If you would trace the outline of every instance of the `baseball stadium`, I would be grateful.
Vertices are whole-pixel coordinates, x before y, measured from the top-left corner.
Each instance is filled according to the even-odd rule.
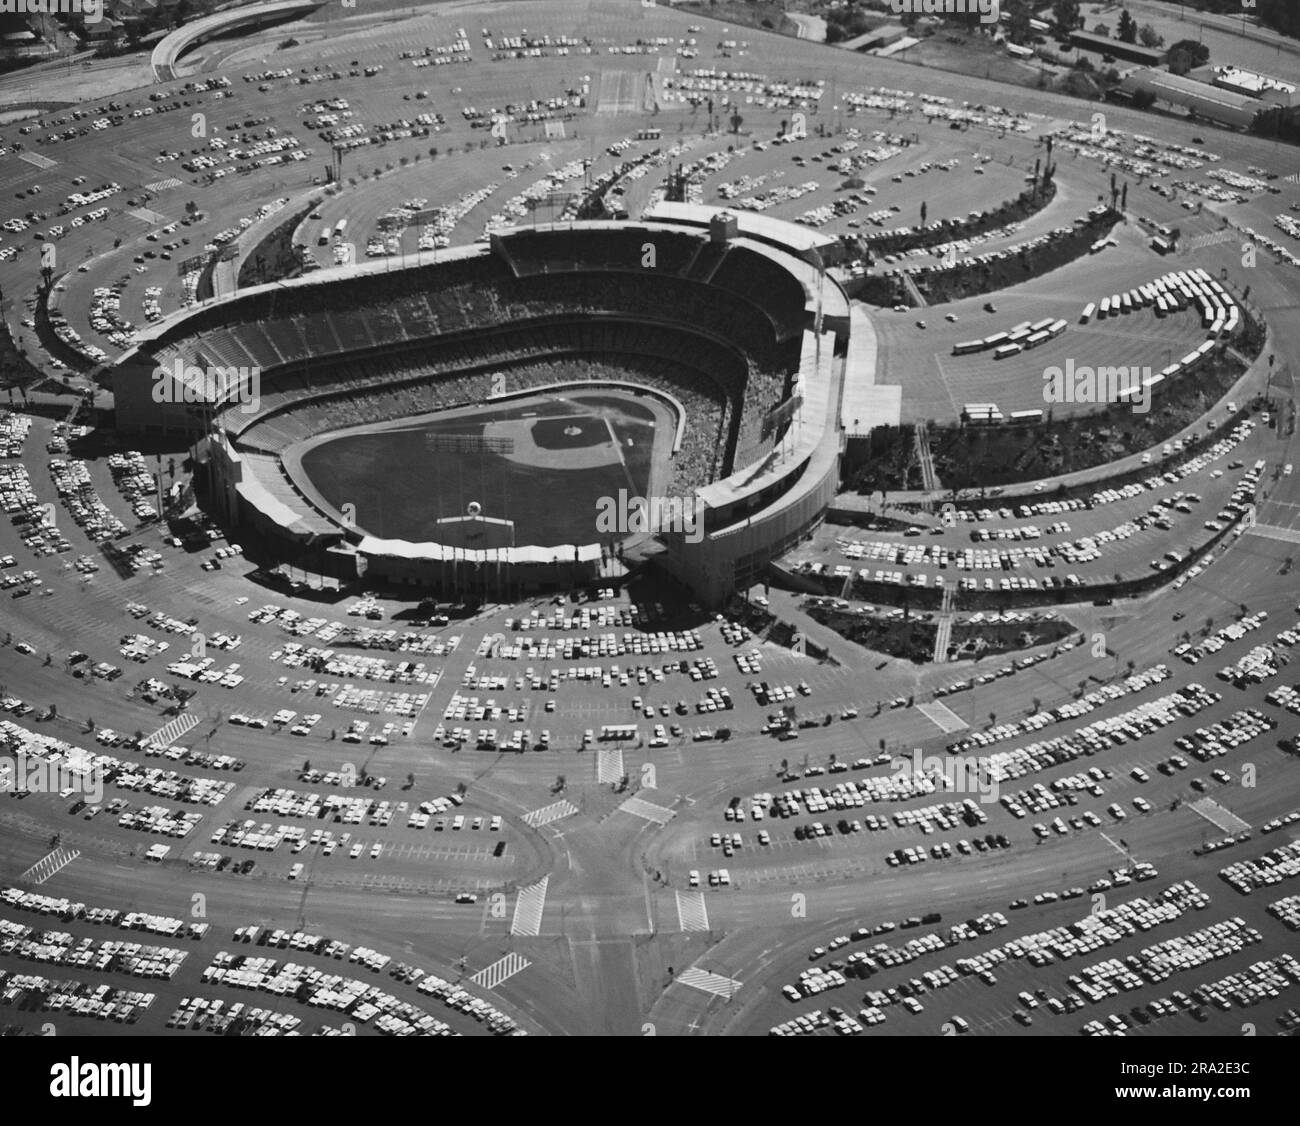
[[[500,0],[123,3],[96,25],[56,12],[0,27],[0,592],[0,1033],[117,1036],[167,1036],[191,1048],[256,1036],[705,1036],[958,1037],[974,1059],[983,1040],[1121,1036],[1136,1060],[1175,1037],[1300,1030],[1300,896],[1296,547],[1300,540],[1294,359],[1300,348],[1300,162],[1295,156],[1300,45],[1259,16],[1203,4],[1003,1],[999,21],[813,0]]]

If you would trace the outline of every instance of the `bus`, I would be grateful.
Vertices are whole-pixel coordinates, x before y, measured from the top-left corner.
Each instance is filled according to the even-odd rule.
[[[601,741],[627,741],[637,738],[638,729],[636,724],[608,724],[601,727],[599,737]]]
[[[1007,343],[995,349],[994,354],[995,359],[1000,360],[1018,354],[1024,350],[1020,343]]]
[[[325,224],[321,230],[318,239],[317,246],[325,246],[329,244],[333,228],[331,224]]]
[[[1102,300],[1098,315],[1098,319],[1104,319],[1113,312],[1110,297],[1106,297]]]
[[[1051,336],[1050,333],[1044,330],[1030,335],[1024,343],[1024,350],[1031,350],[1050,340]]]
[[[1046,331],[1054,322],[1054,318],[1046,318],[1037,322],[1033,323],[1030,327],[1031,334],[1035,334]]]
[[[1097,310],[1095,303],[1089,303],[1084,309],[1081,315],[1079,324],[1088,324]],[[1104,311],[1108,306],[1108,299],[1103,302],[1104,309],[1100,319],[1104,316]]]
[[[953,345],[952,355],[963,355],[983,351],[986,347],[986,342],[983,340],[975,340],[973,341],[961,342]]]
[[[332,236],[334,241],[340,241],[344,236],[346,231],[348,220],[345,218],[339,220],[335,228]]]
[[[996,349],[1009,341],[1009,333],[1003,332],[989,336],[983,340],[983,347],[986,349]]]
[[[1047,330],[1050,337],[1054,339],[1064,333],[1068,327],[1067,322],[1063,319],[1057,319],[1050,324]]]
[[[1165,297],[1161,296],[1157,300],[1154,311],[1157,318],[1164,318],[1168,311]]]
[[[1124,314],[1130,314],[1133,310],[1133,300],[1130,293],[1124,293],[1121,299],[1121,309]]]
[[[1010,421],[1014,423],[1021,422],[1037,422],[1042,420],[1044,413],[1042,409],[1027,409],[1011,412],[1009,416]]]

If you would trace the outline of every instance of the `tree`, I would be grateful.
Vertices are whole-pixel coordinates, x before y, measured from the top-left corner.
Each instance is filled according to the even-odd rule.
[[[1098,22],[1093,29],[1093,34],[1099,36],[1109,38],[1111,33],[1110,26],[1103,22]]]
[[[1163,46],[1164,42],[1164,38],[1155,29],[1152,25],[1148,24],[1141,27],[1138,34],[1138,38],[1141,45],[1150,48],[1157,48]]]
[[[1031,37],[1030,20],[1032,16],[1032,12],[1028,3],[1023,0],[1012,0],[1007,7],[1007,37],[1013,44],[1022,45]]]
[[[1052,9],[1053,20],[1060,31],[1067,33],[1082,25],[1083,20],[1080,13],[1078,0],[1053,0]]]
[[[558,793],[564,790],[567,783],[564,774],[556,775],[556,780],[552,787],[552,793]]]
[[[463,782],[458,782],[456,788],[456,793],[463,797],[467,791],[467,785]]]
[[[1122,8],[1118,24],[1118,37],[1121,42],[1132,44],[1136,42],[1138,30],[1137,23],[1126,8]]]
[[[1171,73],[1178,75],[1186,74],[1192,68],[1206,65],[1210,57],[1209,48],[1195,40],[1186,39],[1174,43],[1169,50],[1169,64]]]
[[[743,123],[743,117],[737,112],[733,112],[729,120],[733,134],[738,134],[740,128]]]

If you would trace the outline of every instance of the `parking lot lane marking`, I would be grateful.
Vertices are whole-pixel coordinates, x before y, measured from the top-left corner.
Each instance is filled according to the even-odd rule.
[[[734,979],[696,967],[690,967],[677,975],[676,981],[696,989],[730,999],[742,984],[739,980]]]
[[[927,718],[937,725],[944,734],[949,734],[969,726],[967,722],[963,720],[946,705],[938,700],[918,705],[916,709]]]
[[[522,818],[524,822],[535,829],[552,822],[572,815],[578,812],[578,807],[565,799],[561,800],[528,813]]]
[[[42,884],[81,855],[77,849],[57,848],[38,861],[19,877],[19,882],[30,882],[37,885]]]
[[[705,898],[702,891],[675,891],[680,930],[684,932],[693,931],[709,931],[709,923]]]
[[[618,811],[625,812],[662,825],[668,823],[675,815],[674,811],[647,801],[637,796],[632,796],[617,807]]]
[[[471,976],[470,980],[483,988],[494,989],[530,965],[530,961],[517,953],[511,952]]]
[[[198,719],[194,715],[187,713],[168,722],[146,738],[146,741],[156,743],[164,747],[169,747],[184,734],[198,726]]]
[[[536,936],[540,933],[542,917],[549,880],[549,874],[536,883],[521,889],[518,895],[510,930],[512,934]]]
[[[1250,824],[1211,798],[1204,798],[1188,804],[1193,811],[1225,833],[1245,832],[1250,829]]]
[[[622,778],[624,774],[624,765],[622,748],[617,747],[599,749],[597,757],[597,780],[599,784],[617,784]]]

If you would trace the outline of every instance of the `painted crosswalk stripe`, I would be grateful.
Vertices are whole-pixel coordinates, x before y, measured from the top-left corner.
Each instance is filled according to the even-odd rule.
[[[181,186],[183,181],[177,178],[172,177],[145,185],[146,189],[153,192],[158,192]]]
[[[597,760],[597,781],[601,784],[616,784],[621,780],[624,774],[623,752],[621,748],[615,747],[611,748],[607,747],[598,749]]]
[[[617,809],[660,824],[665,824],[675,816],[674,811],[661,806],[656,805],[637,796],[633,796],[624,801]]]
[[[80,853],[77,849],[59,848],[49,853],[26,871],[20,877],[20,882],[43,883],[78,857]]]
[[[698,890],[685,892],[677,891],[675,895],[680,927],[683,932],[692,931],[708,931],[709,927],[708,917],[704,894]]]
[[[690,967],[677,975],[676,981],[702,991],[729,998],[733,996],[742,984],[740,981],[695,967]]]
[[[512,934],[536,936],[540,933],[542,917],[549,880],[549,875],[536,883],[521,889],[517,898],[510,930]]]
[[[39,154],[31,153],[23,153],[18,155],[20,159],[40,169],[48,169],[56,166],[58,162],[55,160]]]
[[[470,980],[479,986],[489,989],[495,988],[531,964],[527,959],[516,953],[511,952],[471,976]]]
[[[578,808],[572,803],[563,799],[549,805],[530,812],[524,815],[523,822],[535,828],[572,815],[578,812]]]
[[[1225,833],[1237,833],[1249,830],[1251,824],[1209,797],[1188,804],[1193,811]]]
[[[193,715],[188,713],[177,717],[161,727],[152,734],[146,737],[146,742],[158,744],[164,747],[169,747],[180,737],[198,725],[198,719]]]
[[[1257,523],[1247,529],[1248,533],[1253,535],[1289,543],[1300,543],[1300,529],[1288,528],[1273,525]]]
[[[944,703],[937,701],[919,704],[917,710],[938,726],[943,733],[948,734],[965,728],[969,725],[955,713]]]

